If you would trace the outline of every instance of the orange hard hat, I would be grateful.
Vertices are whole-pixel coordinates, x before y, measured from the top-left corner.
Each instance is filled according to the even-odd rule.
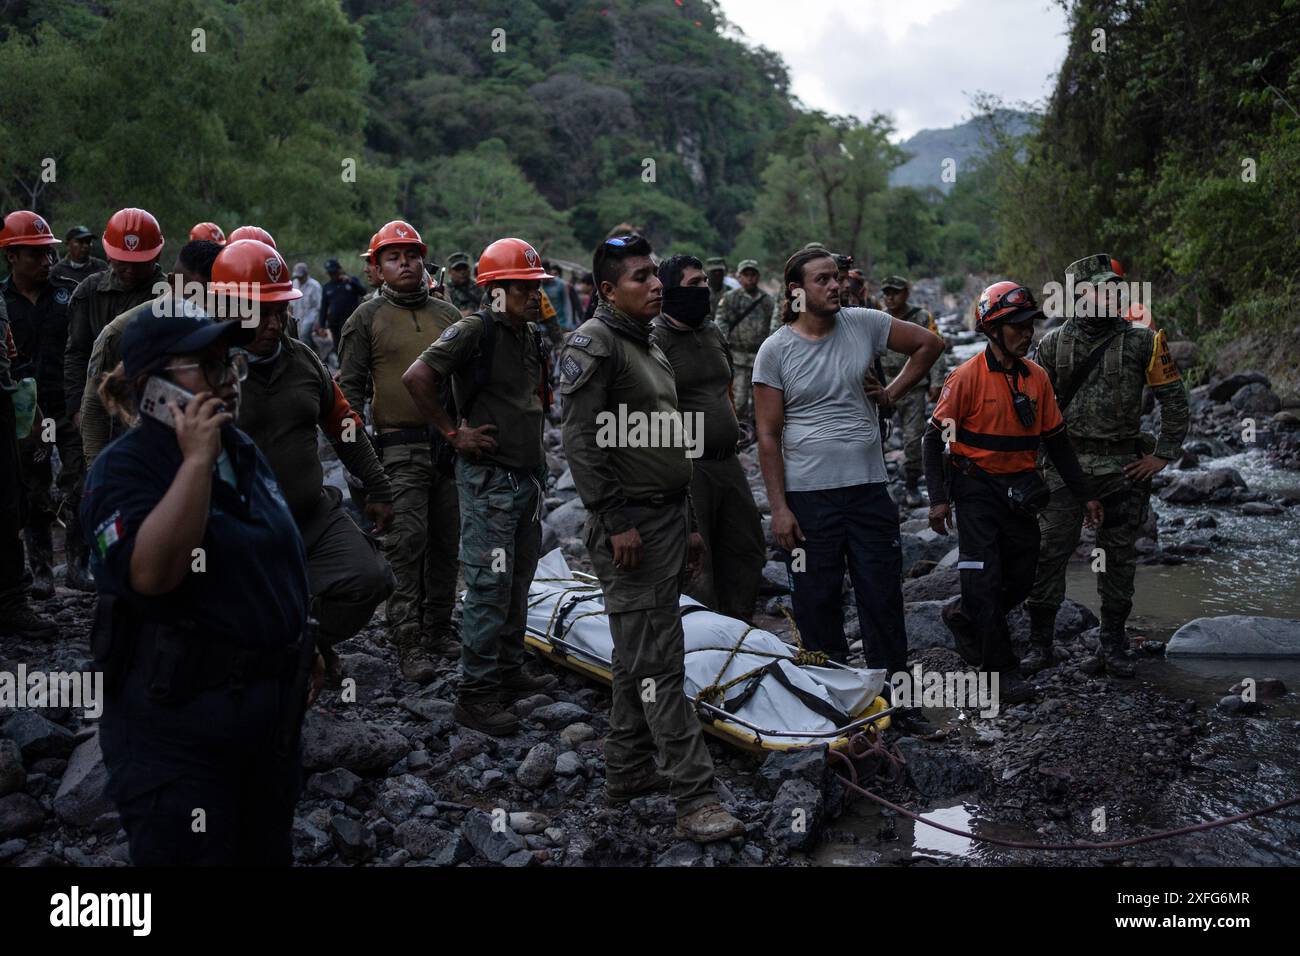
[[[253,301],[266,302],[288,301],[300,298],[303,293],[293,286],[290,270],[282,257],[274,247],[255,239],[236,240],[232,238],[217,257],[212,266],[210,289],[215,293],[239,296]]]
[[[529,280],[544,280],[552,278],[543,268],[540,256],[530,244],[518,238],[503,238],[492,243],[483,251],[478,262],[476,283],[481,286],[490,282],[510,279]]]
[[[1019,321],[1036,318],[1041,315],[1032,293],[1029,289],[1014,281],[1002,280],[989,286],[982,292],[976,307],[976,330],[984,331],[993,325],[1013,319]]]
[[[110,217],[101,240],[108,257],[121,261],[142,262],[151,261],[161,253],[165,241],[159,223],[153,215],[141,208],[129,207],[116,212]]]
[[[385,247],[393,245],[412,244],[418,246],[422,257],[427,257],[427,246],[422,240],[418,231],[407,222],[400,220],[395,220],[385,224],[372,238],[368,249],[372,257]]]
[[[218,225],[212,222],[201,222],[191,228],[189,235],[190,241],[210,241],[223,246],[227,243],[227,239],[225,233]]]
[[[261,227],[246,225],[237,228],[230,233],[227,241],[232,242],[240,240],[255,240],[267,244],[273,249],[277,248],[275,241],[269,232]]]
[[[54,237],[47,222],[36,213],[25,210],[18,210],[7,215],[0,230],[0,247],[15,246],[32,246],[56,244],[62,242]]]

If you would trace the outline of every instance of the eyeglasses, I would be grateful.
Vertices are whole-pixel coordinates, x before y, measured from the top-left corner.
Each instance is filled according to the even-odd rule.
[[[986,316],[1004,308],[1018,308],[1022,307],[1037,308],[1032,292],[1024,287],[1016,287],[989,301],[979,303],[977,310],[979,319],[983,320]]]
[[[191,363],[169,366],[167,371],[171,372],[187,369],[199,369],[207,383],[213,387],[218,387],[226,382],[227,378],[232,375],[236,383],[245,381],[248,375],[248,358],[241,352],[233,352],[226,360],[212,359],[199,363]]]

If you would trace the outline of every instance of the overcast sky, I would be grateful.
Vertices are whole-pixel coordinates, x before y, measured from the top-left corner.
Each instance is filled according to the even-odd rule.
[[[953,126],[972,116],[971,95],[980,91],[996,93],[1009,103],[1045,100],[1066,49],[1066,16],[1051,0],[805,0],[719,0],[726,16],[751,41],[781,53],[790,71],[793,92],[808,107],[865,117],[877,111],[892,114],[901,140],[921,129]]]

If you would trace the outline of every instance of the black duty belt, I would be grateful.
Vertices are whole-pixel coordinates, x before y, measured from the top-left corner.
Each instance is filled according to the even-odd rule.
[[[684,488],[676,492],[635,499],[626,499],[625,505],[635,507],[661,507],[678,504],[686,498],[688,489]]]
[[[427,444],[432,440],[428,428],[404,428],[377,434],[373,443],[379,449],[401,444]]]

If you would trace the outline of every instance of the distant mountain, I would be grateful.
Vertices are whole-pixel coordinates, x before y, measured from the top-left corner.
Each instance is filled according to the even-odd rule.
[[[955,159],[958,175],[964,166],[982,156],[987,147],[987,120],[982,116],[949,128],[922,130],[899,145],[911,158],[893,171],[888,182],[892,186],[909,186],[921,189],[934,185],[945,193],[951,189],[952,183],[942,181],[943,161],[949,158]],[[1031,114],[1014,111],[1005,111],[999,116],[1014,134],[1018,135],[1028,131],[1031,125]]]

